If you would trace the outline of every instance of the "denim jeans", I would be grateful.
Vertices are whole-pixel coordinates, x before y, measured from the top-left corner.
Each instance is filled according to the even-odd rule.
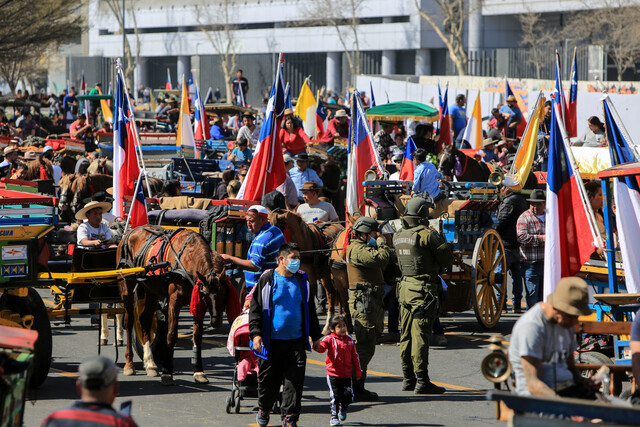
[[[513,305],[514,309],[521,306],[523,287],[523,282],[522,263],[520,259],[519,251],[516,249],[505,248],[505,252],[507,268],[512,278],[512,285]]]
[[[522,266],[524,273],[524,278],[526,290],[526,295],[527,309],[531,309],[536,303],[542,301],[543,297],[543,286],[544,264],[542,261],[532,263],[523,261]]]

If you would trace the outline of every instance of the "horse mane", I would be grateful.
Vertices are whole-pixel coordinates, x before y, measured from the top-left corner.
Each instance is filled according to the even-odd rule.
[[[44,164],[48,175],[53,180],[53,169],[52,164],[50,160],[45,158],[41,158],[39,159],[31,160],[26,162],[27,166],[27,171],[26,180],[34,180],[40,178],[40,168],[41,164]]]
[[[62,176],[59,182],[59,187],[61,188],[65,188],[70,185],[75,178],[75,174],[67,174],[63,176]]]

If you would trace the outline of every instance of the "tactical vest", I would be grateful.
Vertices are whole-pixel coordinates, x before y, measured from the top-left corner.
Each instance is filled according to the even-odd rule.
[[[356,289],[357,284],[369,285],[376,284],[383,284],[384,282],[383,272],[381,268],[377,267],[373,268],[364,268],[353,264],[350,260],[352,250],[359,250],[361,245],[357,243],[352,243],[347,247],[346,256],[348,261],[347,264],[347,269],[349,285],[349,289]]]
[[[420,247],[419,242],[420,237],[419,234],[422,231],[432,232],[423,225],[407,229],[395,234],[393,240],[395,250],[399,266],[403,276],[431,275],[430,280],[434,280],[438,273],[439,267],[431,250],[427,247]]]

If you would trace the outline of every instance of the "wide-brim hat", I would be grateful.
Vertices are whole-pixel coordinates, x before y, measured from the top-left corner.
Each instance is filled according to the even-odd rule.
[[[493,138],[487,138],[485,139],[484,139],[482,144],[483,148],[488,146],[491,145],[495,145],[496,143]]]
[[[319,192],[320,190],[320,186],[315,182],[306,182],[303,184],[303,188],[300,190],[303,192],[310,191],[314,191]]]
[[[588,285],[584,280],[578,277],[565,277],[560,280],[554,292],[549,296],[547,302],[557,310],[561,311],[570,315],[579,316],[583,315],[586,316],[591,314],[592,312],[588,302]]]
[[[109,211],[112,207],[112,203],[104,202],[92,201],[87,203],[83,208],[76,213],[75,218],[78,220],[82,220],[87,219],[86,215],[88,211],[98,208],[102,208],[102,213]]]
[[[288,115],[293,115],[294,113],[292,109],[291,108],[287,108],[284,110],[284,114],[285,116]]]
[[[530,198],[526,199],[529,202],[546,202],[546,196],[544,191],[539,189],[536,189],[532,191]]]
[[[345,117],[349,117],[344,109],[340,109],[335,113],[335,117],[338,118]]]
[[[104,191],[108,194],[113,195],[114,189],[113,191],[113,187],[110,187],[108,188]]]
[[[6,156],[11,153],[20,151],[14,146],[8,146],[4,148],[3,155]]]
[[[298,161],[304,161],[308,162],[309,160],[309,158],[307,154],[305,153],[300,153],[296,155],[295,158]]]

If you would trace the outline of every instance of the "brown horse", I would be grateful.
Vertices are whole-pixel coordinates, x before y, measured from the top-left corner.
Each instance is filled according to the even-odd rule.
[[[74,213],[80,210],[84,205],[84,199],[91,197],[95,193],[99,191],[105,191],[107,188],[112,187],[113,181],[113,177],[108,175],[100,174],[96,174],[94,175],[81,175],[76,177],[71,186],[71,191],[73,195],[70,207]]]
[[[453,144],[444,147],[439,156],[439,161],[438,170],[446,177],[456,177],[458,181],[465,182],[487,182],[491,172],[486,164],[478,161],[468,156],[456,148]]]
[[[53,179],[53,169],[52,164],[50,160],[41,156],[38,159],[32,160],[26,162],[27,166],[27,171],[24,180],[49,179]],[[47,177],[45,178],[41,178],[41,166],[44,166],[44,171]]]
[[[159,300],[167,298],[168,304],[166,349],[162,359],[162,385],[173,385],[173,354],[177,338],[179,313],[182,306],[190,303],[194,313],[193,334],[193,357],[194,380],[199,383],[208,383],[202,367],[201,350],[204,317],[210,296],[218,293],[220,286],[218,277],[223,271],[223,259],[216,252],[211,250],[202,236],[190,230],[178,229],[172,233],[157,226],[140,226],[125,234],[118,247],[118,266],[148,265],[154,262],[168,261],[172,267],[163,275],[150,273],[137,291],[137,283],[133,281],[121,280],[121,293],[125,308],[125,325],[127,332],[124,375],[135,375],[132,350],[132,330],[134,323],[134,297],[144,292],[145,300],[139,319],[144,352],[143,363],[148,376],[158,376],[157,367],[153,359],[150,342],[152,319],[159,305]],[[204,302],[196,297],[203,294]],[[191,292],[199,292],[194,297]]]
[[[60,220],[71,223],[75,221],[73,213],[71,210],[71,202],[73,198],[72,185],[77,177],[73,173],[62,176],[58,184],[59,186],[59,193],[58,191],[59,201],[58,206],[60,214]]]
[[[297,243],[301,251],[301,268],[308,276],[313,296],[315,297],[317,280],[320,280],[327,294],[328,312],[327,320],[323,333],[328,333],[329,329],[328,325],[331,315],[335,309],[338,298],[331,277],[328,264],[329,258],[328,253],[322,250],[330,249],[330,246],[344,228],[338,224],[330,224],[321,228],[313,224],[306,224],[300,215],[292,211],[274,210],[269,217],[270,223],[278,228],[283,232],[286,241]],[[307,251],[318,251],[313,253]],[[346,304],[340,307],[345,308]]]

